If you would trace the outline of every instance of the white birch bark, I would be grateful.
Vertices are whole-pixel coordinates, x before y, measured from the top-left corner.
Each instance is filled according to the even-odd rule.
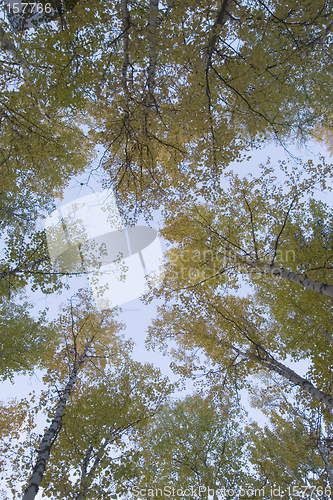
[[[75,384],[78,372],[87,355],[87,351],[93,339],[93,337],[85,348],[82,354],[74,366],[55,412],[55,414],[51,424],[45,432],[39,447],[36,462],[31,476],[22,498],[22,500],[34,500],[38,492],[41,481],[45,471],[51,448],[61,428],[62,420],[66,404],[72,389]]]
[[[105,450],[109,444],[118,436],[124,432],[140,422],[142,418],[139,418],[135,421],[131,422],[124,427],[123,428],[119,427],[112,431],[110,428],[110,438],[105,438],[98,450],[94,455],[93,464],[88,472],[88,467],[91,456],[93,451],[93,447],[91,445],[88,449],[83,462],[80,486],[80,490],[74,500],[85,500],[90,486],[94,478],[94,473],[103,458],[105,454]],[[154,413],[149,416],[155,415]]]
[[[320,294],[333,298],[333,285],[310,279],[305,273],[301,275],[277,266],[273,264],[268,264],[259,260],[250,260],[238,254],[231,254],[231,249],[227,248],[225,250],[229,254],[222,254],[223,260],[227,262],[230,262],[235,265],[239,265],[249,268],[253,271],[261,272],[265,274],[270,274],[273,276],[277,276],[284,279]]]
[[[307,289],[312,290],[320,294],[333,298],[333,285],[328,284],[313,280],[306,275],[307,274],[300,275],[276,266],[272,264],[263,265],[258,263],[258,267],[262,267],[265,272],[268,272],[275,276],[278,276],[282,278],[290,281],[303,287]]]
[[[299,375],[291,369],[276,360],[262,348],[258,344],[258,348],[262,349],[264,357],[247,352],[245,353],[233,346],[232,348],[239,354],[240,354],[246,358],[255,360],[268,369],[275,372],[295,385],[300,387],[311,395],[315,399],[321,402],[331,409],[333,409],[333,396],[324,392],[317,388],[309,381]]]
[[[87,471],[89,462],[92,449],[87,452],[84,462],[83,467],[81,479],[80,490],[75,500],[85,500],[88,492],[89,487],[93,479],[93,474],[100,462],[102,458],[104,449],[105,449],[109,442],[107,439],[102,445],[96,454],[95,453],[93,464],[88,473]]]

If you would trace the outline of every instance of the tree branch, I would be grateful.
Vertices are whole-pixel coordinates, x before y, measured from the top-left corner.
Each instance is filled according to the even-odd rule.
[[[21,266],[17,266],[16,268],[0,273],[0,280],[5,278],[8,276],[12,276],[21,273],[29,271],[34,267],[39,265],[41,263],[49,260],[50,258],[49,256],[45,256],[29,263],[26,263]]]
[[[214,52],[218,38],[219,32],[228,19],[229,15],[227,10],[233,0],[223,0],[215,22],[212,31],[206,51],[206,72],[210,68],[212,56]]]
[[[255,360],[268,369],[275,372],[287,380],[298,386],[310,394],[315,399],[321,402],[331,409],[333,409],[333,396],[324,392],[317,388],[308,380],[300,376],[294,371],[278,361],[263,348],[260,349],[264,354],[263,358],[259,353],[258,355],[248,352],[244,353],[233,345],[232,347],[238,354],[242,355],[246,358]]]

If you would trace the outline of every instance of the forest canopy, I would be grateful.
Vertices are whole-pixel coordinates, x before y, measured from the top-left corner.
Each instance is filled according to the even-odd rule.
[[[332,185],[333,124],[331,83],[333,71],[332,45],[333,9],[330,1],[223,0],[210,2],[194,0],[83,0],[28,3],[5,0],[0,9],[0,220],[1,248],[0,271],[0,379],[14,381],[16,376],[42,370],[43,391],[1,402],[0,469],[4,499],[32,500],[41,492],[44,499],[103,500],[114,498],[247,498],[332,498],[333,482],[333,381],[332,377],[333,211],[327,201]],[[34,293],[54,298],[68,290],[72,281],[87,274],[81,245],[77,246],[78,265],[66,270],[52,260],[44,222],[67,195],[67,187],[75,180],[87,188],[92,175],[116,198],[117,212],[127,232],[143,219],[148,226],[157,217],[165,247],[163,279],[151,286],[143,301],[160,303],[147,332],[147,346],[169,355],[176,382],[172,384],[153,364],[135,361],[132,341],[124,337],[117,307],[100,310],[90,290],[82,289],[65,301],[59,310],[35,312]],[[249,420],[239,395],[246,389],[251,396],[251,405],[264,413],[266,425]],[[247,163],[252,153],[269,148],[282,154],[259,165]],[[315,143],[327,152],[326,157],[302,154]],[[184,396],[180,389],[190,378],[195,381],[193,393]],[[100,259],[106,252],[103,240],[97,240]],[[127,280],[125,265],[120,280]],[[254,171],[243,175],[251,164]]]

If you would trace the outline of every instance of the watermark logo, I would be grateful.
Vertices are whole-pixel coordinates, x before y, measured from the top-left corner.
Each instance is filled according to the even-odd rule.
[[[284,486],[273,484],[267,484],[259,488],[252,486],[240,486],[234,485],[231,487],[221,486],[215,489],[205,485],[193,486],[189,485],[185,487],[180,485],[176,487],[165,485],[161,487],[149,486],[151,487],[132,486],[131,491],[133,497],[139,500],[144,500],[148,498],[165,498],[182,499],[186,498],[199,499],[217,499],[221,500],[232,499],[238,500],[242,499],[246,500],[251,499],[255,499],[260,500],[265,498],[280,498],[286,496],[287,498],[296,497],[300,497],[304,498],[305,495],[319,497],[325,496],[326,498],[331,496],[331,488],[329,487],[307,485],[294,483],[288,486]]]
[[[64,273],[86,273],[98,307],[102,310],[117,306],[138,298],[145,293],[161,279],[163,274],[162,265],[163,253],[156,229],[146,226],[137,226],[125,228],[121,219],[114,195],[105,190],[88,195],[60,207],[49,215],[45,222],[48,249],[49,255],[57,271]]]
[[[165,485],[161,488],[151,487],[141,487],[133,486],[131,490],[133,496],[139,500],[149,498],[185,498],[200,499],[204,498],[209,499],[216,499],[217,498],[223,500],[227,499],[254,498],[264,498],[265,492],[265,487],[256,489],[251,487],[246,488],[240,487],[234,487],[230,488],[223,486],[215,489],[204,485],[192,486],[182,487],[184,486],[172,487],[169,485]],[[271,489],[271,495],[276,496],[275,490]],[[281,487],[279,490],[279,495],[281,492]]]

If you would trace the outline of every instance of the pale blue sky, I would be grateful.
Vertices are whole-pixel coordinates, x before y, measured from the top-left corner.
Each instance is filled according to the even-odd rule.
[[[133,353],[133,358],[142,362],[149,361],[160,367],[163,373],[175,379],[169,368],[170,360],[159,352],[147,351],[144,344],[147,328],[156,314],[156,307],[160,303],[157,299],[145,306],[138,298],[123,305],[119,319],[126,324],[125,334],[127,338],[132,338],[136,344]],[[41,310],[49,306],[49,316],[53,318],[57,316],[59,305],[67,299],[80,288],[88,285],[87,277],[70,278],[70,290],[64,290],[58,295],[46,296],[38,292],[31,294],[31,298],[36,305],[36,310]],[[261,162],[265,163],[269,155],[273,164],[278,160],[288,157],[283,148],[271,145],[264,149],[251,152],[251,159],[242,163],[235,163],[230,166],[240,175],[244,175],[250,172],[255,175],[259,172],[258,164]],[[2,384],[2,399],[25,396],[33,389],[39,390],[41,386],[41,373],[37,370],[34,376],[16,376],[14,386],[8,380]],[[89,186],[80,184],[86,180],[87,175],[83,175],[71,181],[70,186],[66,189],[64,198],[61,202],[62,205],[92,193],[100,190],[101,186],[98,176],[90,175]],[[324,154],[329,163],[329,154],[324,146],[312,144],[307,149],[299,150],[294,147],[290,148],[292,155],[299,156],[304,160],[308,158],[318,159],[320,154]],[[318,191],[318,198],[332,206],[333,198],[330,193],[322,193]],[[250,408],[250,418],[263,422],[262,413]],[[305,373],[307,366],[306,361],[291,365],[301,373]],[[155,216],[151,224],[156,230],[159,226],[159,222]],[[189,380],[187,387],[187,392],[192,391],[192,384]],[[241,293],[247,293],[245,287]],[[162,241],[163,250],[165,249],[164,242]],[[244,403],[248,406],[244,396]]]

